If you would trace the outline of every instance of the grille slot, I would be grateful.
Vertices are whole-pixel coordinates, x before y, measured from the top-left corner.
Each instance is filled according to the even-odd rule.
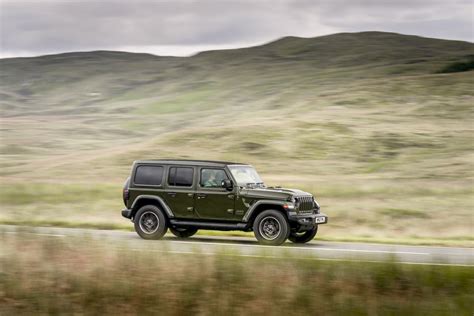
[[[304,211],[302,212],[312,213],[312,211],[314,208],[312,197],[313,196],[301,196],[303,197],[298,197],[299,204],[298,207],[298,211]],[[308,212],[309,211],[311,212]]]

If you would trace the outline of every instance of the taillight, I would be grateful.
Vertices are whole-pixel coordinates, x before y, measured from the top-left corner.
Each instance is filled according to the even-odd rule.
[[[129,196],[129,192],[128,188],[124,188],[123,191],[123,202],[126,207],[127,207]]]
[[[130,177],[125,181],[123,188],[123,201],[126,207],[129,199],[129,193]]]

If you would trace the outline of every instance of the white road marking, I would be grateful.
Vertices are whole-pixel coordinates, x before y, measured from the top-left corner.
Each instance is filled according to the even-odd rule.
[[[353,241],[355,242],[347,241],[345,242],[343,241],[318,240],[322,242],[327,242],[333,244],[340,244],[345,245],[353,243],[363,243],[364,245],[377,246],[385,245],[386,246],[403,246],[409,248],[424,248],[428,247],[432,248],[449,249],[453,249],[453,248],[461,250],[469,250],[474,251],[474,242],[472,247],[448,246],[430,245],[417,245],[407,244],[385,243],[381,242],[379,243],[371,242],[367,242],[359,241],[361,242]],[[313,245],[311,244],[316,244],[315,242],[311,242],[307,244]],[[316,242],[318,241],[317,237],[316,239],[315,238]]]
[[[301,247],[281,246],[277,246],[277,249],[290,249],[318,251],[318,250],[327,251],[353,252],[376,253],[399,254],[427,255],[430,255],[430,253],[422,252],[397,251],[381,250],[375,250],[353,249],[326,248],[311,248]],[[167,240],[167,242],[172,243],[179,243],[199,245],[217,245],[234,246],[228,243],[206,242],[186,241],[171,241]],[[275,246],[257,245],[252,245],[238,244],[238,247],[245,247],[264,248],[275,249]]]

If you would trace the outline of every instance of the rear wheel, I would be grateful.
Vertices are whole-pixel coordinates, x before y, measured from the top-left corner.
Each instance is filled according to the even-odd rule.
[[[166,218],[161,210],[157,206],[151,205],[147,205],[140,208],[134,218],[134,223],[135,229],[139,236],[145,239],[160,239],[164,236],[167,231],[167,225]]]
[[[170,230],[172,234],[179,238],[187,238],[192,236],[199,230],[195,228],[190,228],[174,227],[176,228],[170,227]]]
[[[313,229],[306,231],[298,233],[296,232],[291,232],[288,239],[294,243],[305,243],[310,241],[314,238],[317,233],[318,229],[318,226],[315,226]]]
[[[253,230],[256,238],[260,243],[268,245],[279,245],[285,242],[288,237],[290,233],[290,227],[287,218],[280,212],[276,210],[266,210],[259,214],[256,218],[253,225]]]

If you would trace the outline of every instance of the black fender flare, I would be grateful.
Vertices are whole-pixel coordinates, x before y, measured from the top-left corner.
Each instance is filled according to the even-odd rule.
[[[243,222],[248,222],[252,216],[252,215],[258,207],[260,205],[264,204],[273,205],[281,207],[284,207],[282,206],[286,204],[289,203],[285,201],[271,200],[259,200],[250,206],[244,215],[242,219]],[[287,216],[288,216],[288,214],[284,214]]]
[[[135,209],[137,202],[143,199],[152,199],[158,201],[158,202],[169,218],[173,218],[175,217],[174,214],[171,209],[161,197],[152,195],[139,195],[139,196],[135,198],[134,202],[132,204],[131,209],[135,211],[137,211]]]

